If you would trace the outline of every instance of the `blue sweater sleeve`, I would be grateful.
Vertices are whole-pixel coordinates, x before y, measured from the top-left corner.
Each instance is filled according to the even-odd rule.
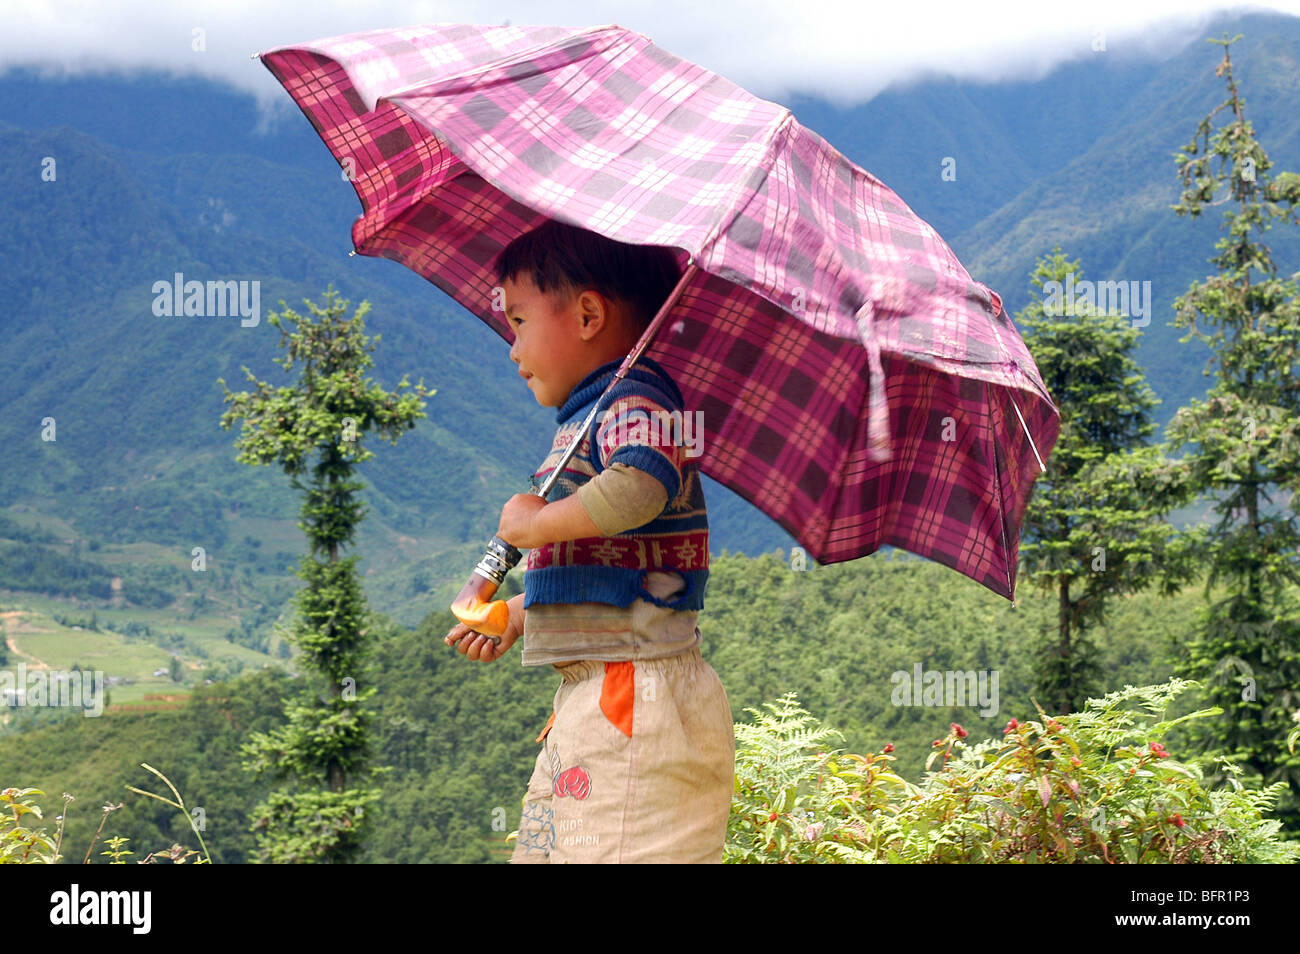
[[[670,503],[681,490],[684,455],[683,428],[689,423],[683,420],[684,412],[662,393],[640,390],[617,394],[597,419],[593,457],[598,457],[598,468],[603,469],[614,463],[622,463],[652,475],[664,485]]]

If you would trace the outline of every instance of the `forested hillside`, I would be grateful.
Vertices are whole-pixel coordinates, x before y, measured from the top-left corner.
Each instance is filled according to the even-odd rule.
[[[715,559],[700,624],[706,657],[721,675],[736,721],[751,721],[746,712],[793,690],[809,711],[845,732],[849,751],[877,751],[892,742],[900,771],[916,779],[935,740],[956,720],[978,736],[996,736],[1007,719],[1036,716],[1027,686],[1035,636],[1051,623],[1053,599],[1025,592],[1019,609],[937,564],[878,555],[845,565],[795,571],[776,553],[753,558],[728,554]],[[509,831],[517,826],[523,793],[558,679],[550,668],[521,669],[515,652],[494,664],[472,663],[441,643],[453,617],[439,606],[415,630],[376,626],[374,663],[379,761],[393,769],[385,782],[381,816],[364,860],[415,862],[483,862],[502,859],[492,809],[505,808]],[[105,828],[146,850],[193,841],[173,810],[128,792],[124,786],[151,787],[139,762],[147,762],[170,776],[190,806],[203,807],[213,861],[242,862],[252,843],[246,812],[264,793],[238,765],[238,745],[251,731],[264,730],[278,718],[286,687],[285,677],[261,670],[229,683],[200,688],[184,710],[78,718],[0,740],[0,771],[6,784],[20,782],[54,794],[67,790],[78,798],[69,815],[68,844],[87,845],[105,801],[126,803]],[[1110,623],[1098,637],[1108,679],[1096,692],[1168,678],[1167,645],[1189,626],[1200,594],[1190,592],[1168,600],[1145,594],[1117,604]],[[998,711],[982,716],[979,707],[913,707],[893,705],[894,672],[911,672],[918,663],[925,670],[995,670],[998,674]]]

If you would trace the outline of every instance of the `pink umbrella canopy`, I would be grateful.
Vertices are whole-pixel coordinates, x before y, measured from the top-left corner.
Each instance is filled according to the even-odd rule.
[[[625,242],[669,246],[698,267],[645,353],[670,372],[704,427],[701,470],[777,520],[819,563],[843,562],[893,545],[946,565],[1014,600],[1019,531],[1029,493],[1059,435],[1060,415],[998,294],[972,279],[940,236],[891,190],[775,105],[615,24],[590,28],[430,24],[332,37],[257,54],[304,112],[356,188],[363,210],[351,229],[357,253],[395,259],[431,281],[511,343],[491,263],[510,240],[552,218]]]

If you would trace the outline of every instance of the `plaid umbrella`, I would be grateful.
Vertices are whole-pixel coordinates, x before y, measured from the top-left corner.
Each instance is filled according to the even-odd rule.
[[[891,544],[951,567],[1014,600],[1019,530],[1032,485],[1058,437],[1060,418],[1032,359],[995,293],[972,279],[938,234],[885,185],[796,121],[791,112],[656,46],[643,35],[612,25],[588,28],[431,24],[337,36],[256,54],[296,101],[356,187],[363,210],[351,229],[356,253],[395,259],[427,278],[510,342],[514,335],[494,302],[492,260],[511,239],[553,217],[624,242],[674,246],[689,274],[647,354],[670,372],[704,425],[702,470],[779,522],[818,563],[841,563]]]

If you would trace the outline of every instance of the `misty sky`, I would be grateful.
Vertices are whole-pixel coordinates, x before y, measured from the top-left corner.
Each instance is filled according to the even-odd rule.
[[[1275,0],[1249,4],[1195,0],[1098,0],[1065,4],[1000,0],[878,2],[693,0],[533,0],[491,3],[384,0],[361,3],[338,0],[179,0],[173,3],[127,0],[0,0],[0,72],[19,66],[51,71],[52,75],[120,70],[207,76],[254,95],[265,108],[291,116],[290,99],[252,53],[339,34],[433,22],[593,25],[614,23],[642,32],[668,51],[714,70],[765,98],[783,102],[792,93],[820,96],[842,106],[865,102],[889,84],[941,73],[972,82],[1038,78],[1063,61],[1100,56],[1164,57],[1175,54],[1225,11],[1271,10],[1300,16],[1300,0]],[[205,50],[193,50],[195,30],[201,28]]]

